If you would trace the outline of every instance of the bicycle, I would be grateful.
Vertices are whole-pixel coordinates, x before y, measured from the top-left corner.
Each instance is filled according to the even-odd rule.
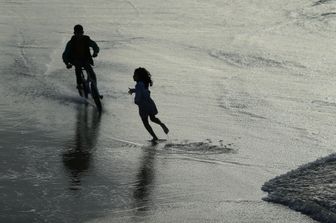
[[[86,79],[83,71],[84,69],[82,66],[81,73],[81,83],[79,86],[81,87],[77,87],[79,94],[81,97],[85,97],[87,100],[90,93],[94,101],[98,111],[100,114],[102,111],[102,106],[101,102],[102,96],[100,95],[96,85],[95,81],[92,80],[89,73],[85,72],[87,73],[87,75]]]

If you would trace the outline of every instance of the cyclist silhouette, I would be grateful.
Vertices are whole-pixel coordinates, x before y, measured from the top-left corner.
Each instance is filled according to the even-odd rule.
[[[72,64],[75,66],[76,80],[78,89],[82,87],[82,77],[81,79],[82,68],[84,68],[89,76],[95,83],[97,87],[97,82],[96,75],[92,67],[94,64],[92,57],[97,57],[99,52],[99,48],[95,41],[91,40],[89,36],[85,35],[84,34],[83,26],[78,24],[74,26],[74,34],[71,39],[67,44],[62,56],[63,61],[68,69],[72,68]],[[93,54],[91,56],[90,48],[94,49],[93,50]]]

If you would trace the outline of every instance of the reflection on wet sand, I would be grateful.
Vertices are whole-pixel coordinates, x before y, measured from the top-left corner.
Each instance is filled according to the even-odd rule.
[[[144,215],[146,211],[148,211],[151,204],[151,192],[155,184],[155,157],[157,144],[153,142],[152,146],[143,147],[144,154],[136,177],[135,188],[133,193],[134,201],[134,208],[136,211],[135,216],[140,216]]]
[[[86,106],[82,105],[78,107],[77,114],[77,119],[75,131],[74,140],[70,142],[62,155],[63,163],[68,173],[71,180],[71,184],[70,189],[75,190],[79,188],[81,182],[80,181],[81,176],[89,170],[92,157],[91,157],[93,149],[97,143],[97,139],[99,135],[99,128],[101,117],[96,111],[90,109]]]

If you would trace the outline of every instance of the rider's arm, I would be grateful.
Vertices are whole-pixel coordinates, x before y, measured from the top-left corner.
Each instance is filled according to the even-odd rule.
[[[67,44],[65,49],[62,55],[63,62],[67,65],[70,63],[70,59],[71,47],[71,42],[70,40]]]
[[[90,39],[89,44],[89,45],[93,50],[93,55],[97,56],[97,55],[99,52],[99,48],[95,41],[94,41]]]

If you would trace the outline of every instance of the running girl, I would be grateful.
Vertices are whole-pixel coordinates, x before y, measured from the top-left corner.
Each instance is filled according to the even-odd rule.
[[[144,68],[140,67],[135,69],[134,73],[133,78],[136,83],[135,88],[129,89],[128,93],[130,94],[135,93],[135,97],[134,102],[138,105],[139,109],[139,114],[144,125],[147,130],[153,138],[152,141],[156,141],[158,139],[149,123],[148,118],[149,117],[151,121],[161,126],[164,132],[168,135],[169,130],[164,123],[162,123],[156,116],[158,112],[157,108],[154,102],[150,97],[149,85],[150,86],[154,85],[151,79],[151,74]]]

